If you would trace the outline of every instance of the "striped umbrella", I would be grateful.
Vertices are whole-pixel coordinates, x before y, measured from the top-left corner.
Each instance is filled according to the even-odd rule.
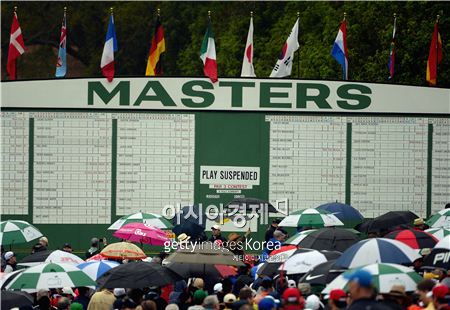
[[[426,232],[418,230],[408,229],[402,230],[397,230],[390,233],[384,236],[385,238],[397,240],[409,246],[414,249],[433,248],[438,241],[434,236]]]
[[[430,227],[435,228],[441,227],[444,228],[450,229],[450,209],[443,209],[426,221],[426,222]]]
[[[9,290],[38,289],[45,289],[69,287],[94,286],[97,284],[89,276],[75,266],[68,264],[44,263],[37,266],[31,267],[27,269],[11,281],[6,288]]]
[[[13,220],[9,220],[0,222],[0,243],[3,245],[7,245],[25,243],[41,237],[42,234],[37,228],[25,221]]]
[[[450,235],[450,229],[442,228],[429,228],[431,229],[427,229],[426,232],[432,235],[439,240],[441,240],[445,237],[449,235]]]
[[[279,224],[279,226],[284,227],[314,227],[316,228],[332,226],[340,226],[344,225],[336,216],[326,211],[321,210],[317,209],[310,208],[293,212],[292,214],[284,218]]]
[[[95,281],[106,272],[113,268],[114,268],[120,265],[119,263],[112,261],[105,260],[101,261],[98,261],[86,262],[78,265],[77,267],[85,273],[93,280]]]
[[[348,291],[348,282],[347,277],[357,270],[363,269],[371,273],[373,277],[372,282],[377,289],[379,293],[389,293],[393,285],[403,285],[408,293],[416,290],[417,283],[423,279],[413,270],[404,266],[396,264],[383,264],[373,264],[360,268],[358,268],[347,271],[340,275],[330,283],[327,286],[322,292],[322,294],[327,294],[334,289],[342,289]]]
[[[313,232],[318,231],[315,229],[311,229],[309,230],[305,230],[297,233],[288,239],[287,240],[285,243],[287,244],[296,245],[296,246],[307,236]]]
[[[348,248],[336,262],[336,265],[345,268],[356,268],[371,264],[378,263],[410,264],[421,257],[415,250],[399,241],[385,238],[372,238],[370,239],[362,240]]]
[[[148,213],[138,212],[136,213],[130,214],[122,217],[113,223],[107,230],[117,230],[126,224],[131,223],[142,223],[160,228],[161,229],[170,229],[174,226],[166,219],[162,216],[154,213]]]

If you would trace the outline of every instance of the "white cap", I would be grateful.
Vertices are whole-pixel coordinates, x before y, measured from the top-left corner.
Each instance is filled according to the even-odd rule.
[[[217,225],[214,225],[210,228],[216,230],[221,230],[220,226],[216,224]]]
[[[8,260],[15,256],[15,254],[11,251],[7,251],[9,252],[6,252],[4,256],[5,260]]]
[[[115,288],[113,291],[114,296],[118,297],[121,296],[126,295],[126,292],[124,288]]]
[[[69,287],[65,287],[62,289],[62,293],[68,295],[76,296],[73,290],[71,290],[73,289]]]
[[[213,288],[214,293],[218,293],[218,292],[222,291],[223,287],[222,283],[216,283]]]
[[[291,279],[289,280],[288,281],[288,287],[291,288],[296,288],[297,286],[295,281]]]

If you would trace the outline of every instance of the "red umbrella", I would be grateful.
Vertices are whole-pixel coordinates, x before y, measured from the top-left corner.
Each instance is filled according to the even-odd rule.
[[[282,246],[278,249],[274,249],[276,250],[271,251],[269,255],[271,256],[282,253],[288,251],[292,251],[292,253],[296,251],[299,248],[295,245],[284,245],[286,246]]]
[[[215,268],[223,278],[225,278],[229,276],[233,276],[237,274],[237,271],[235,267],[226,265],[214,265]]]
[[[151,226],[143,223],[130,223],[123,226],[114,233],[113,236],[124,239],[134,242],[138,242],[146,244],[161,246],[166,242],[170,241],[165,232],[155,226]]]
[[[404,243],[414,249],[433,248],[438,241],[434,236],[426,232],[419,230],[409,229],[400,230],[394,231],[384,236],[385,238],[394,239]]]

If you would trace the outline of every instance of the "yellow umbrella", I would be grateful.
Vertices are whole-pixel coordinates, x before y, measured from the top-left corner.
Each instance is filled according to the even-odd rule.
[[[137,246],[131,243],[127,242],[119,242],[117,243],[113,243],[105,247],[101,252],[102,255],[107,258],[120,259],[138,260],[146,258],[145,253]]]

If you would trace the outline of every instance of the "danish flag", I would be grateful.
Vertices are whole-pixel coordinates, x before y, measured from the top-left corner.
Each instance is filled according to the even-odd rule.
[[[16,12],[14,12],[13,20],[12,22],[10,36],[10,41],[8,54],[7,65],[7,71],[11,81],[16,79],[16,59],[25,52],[25,47],[19,23]]]

